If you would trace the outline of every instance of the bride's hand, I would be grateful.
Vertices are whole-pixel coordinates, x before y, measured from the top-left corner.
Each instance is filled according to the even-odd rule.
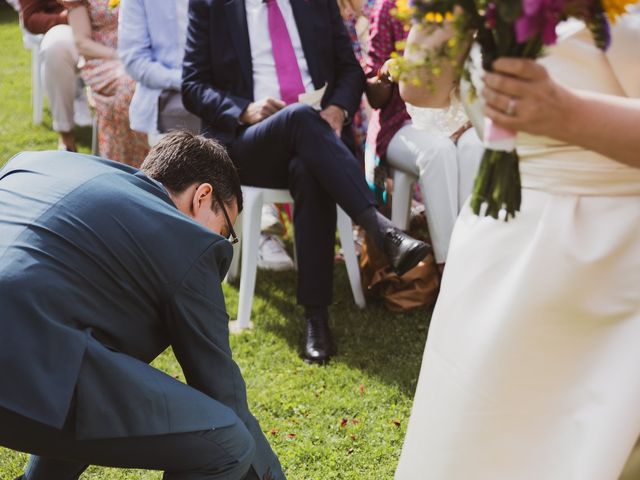
[[[517,131],[523,131],[531,134],[554,137],[567,125],[567,120],[570,116],[570,99],[572,95],[569,91],[552,80],[544,67],[532,60],[515,58],[500,58],[493,63],[494,72],[485,72],[483,94],[485,101],[485,115],[502,127]]]

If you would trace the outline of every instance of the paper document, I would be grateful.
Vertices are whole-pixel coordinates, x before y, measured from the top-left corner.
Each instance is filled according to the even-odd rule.
[[[324,96],[327,86],[326,82],[325,85],[320,89],[300,94],[298,98],[298,102],[312,106],[315,110],[321,110],[321,102]]]

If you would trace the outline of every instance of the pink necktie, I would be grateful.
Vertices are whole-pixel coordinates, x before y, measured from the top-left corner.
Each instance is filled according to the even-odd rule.
[[[305,92],[305,88],[303,82],[295,53],[284,18],[276,0],[267,0],[268,12],[268,27],[272,45],[272,49],[275,62],[276,72],[280,89],[281,99],[287,104],[296,103],[298,100],[298,95]]]

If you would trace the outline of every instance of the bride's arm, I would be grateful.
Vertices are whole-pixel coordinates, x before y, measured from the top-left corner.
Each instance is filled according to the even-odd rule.
[[[511,129],[552,138],[597,152],[612,159],[640,168],[640,100],[596,93],[570,90],[552,80],[544,67],[530,60],[503,58],[494,62],[494,73],[485,73],[485,88],[483,92],[486,101],[485,114],[499,125]],[[512,98],[512,115],[506,115]]]

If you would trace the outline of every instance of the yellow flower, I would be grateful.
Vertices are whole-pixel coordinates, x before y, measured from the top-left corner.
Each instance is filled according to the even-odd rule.
[[[444,15],[438,12],[427,12],[424,17],[424,20],[428,23],[434,23],[441,24],[446,21],[451,21],[453,18],[453,14],[450,12],[446,12]]]
[[[409,0],[397,0],[396,5],[397,14],[404,17],[407,16],[407,17],[411,15],[412,9],[409,5]]]
[[[109,8],[112,9],[113,9],[119,6],[120,2],[120,0],[109,0],[108,5]]]
[[[639,0],[603,0],[603,6],[604,10],[612,23],[614,23],[618,16],[619,16],[627,12],[627,6],[635,3]]]

